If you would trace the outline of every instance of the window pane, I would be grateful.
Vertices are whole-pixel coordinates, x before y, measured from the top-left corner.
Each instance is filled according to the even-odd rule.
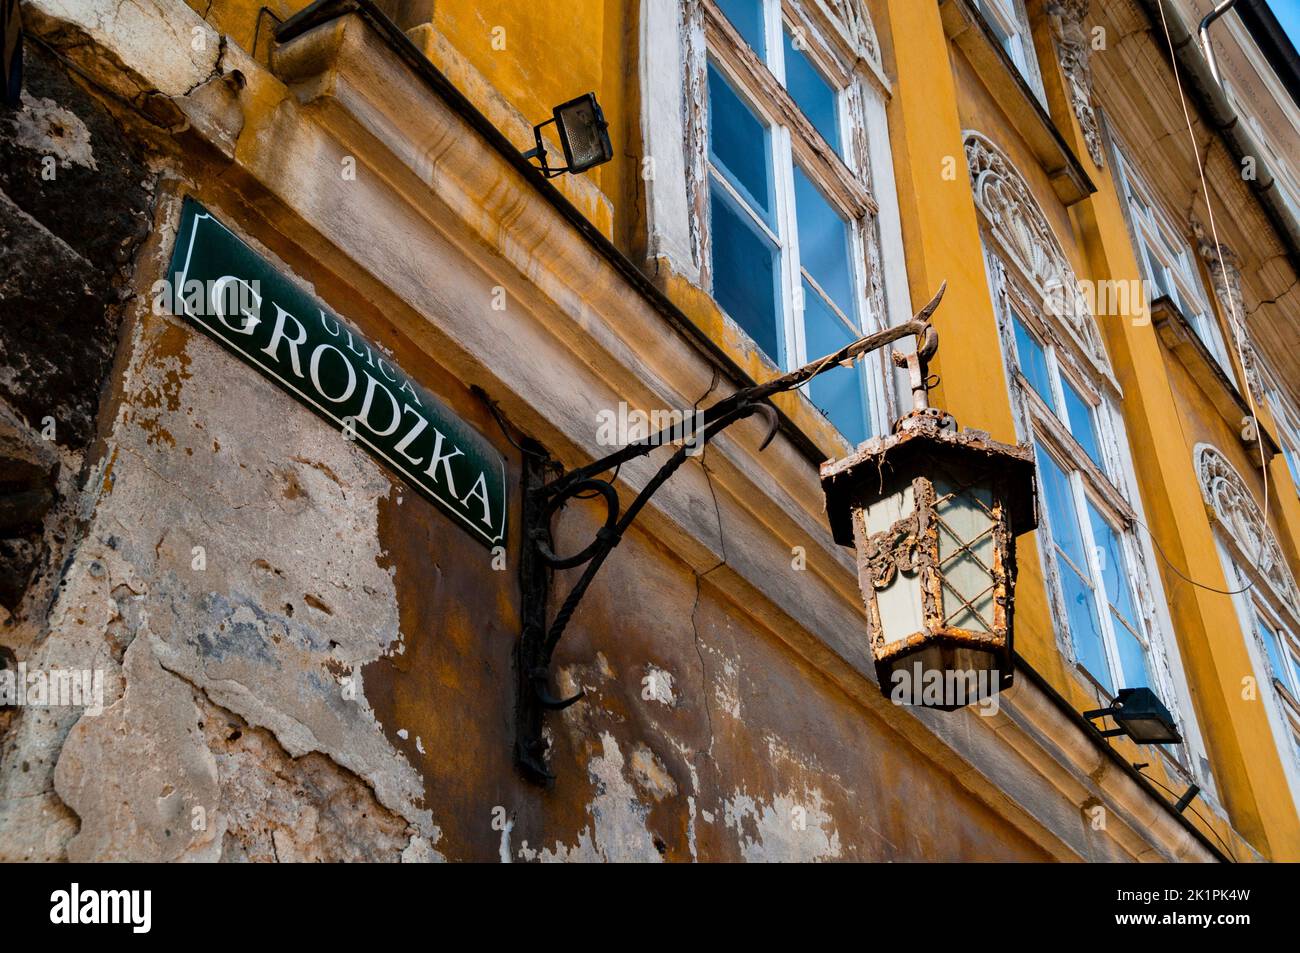
[[[1120,621],[1113,621],[1119,657],[1122,668],[1122,687],[1149,687],[1154,689],[1145,651],[1138,639]]]
[[[1104,470],[1096,434],[1094,408],[1086,402],[1073,386],[1062,376],[1062,386],[1069,430],[1093,462]]]
[[[797,166],[794,171],[796,216],[798,228],[800,264],[850,320],[856,319],[853,276],[850,264],[850,243],[848,226],[801,170]],[[824,354],[809,347],[808,352],[810,359]]]
[[[1198,336],[1231,381],[1236,379],[1228,357],[1227,346],[1217,323],[1213,317],[1207,312],[1200,312],[1190,318]]]
[[[711,62],[708,68],[709,121],[709,145],[712,161],[724,171],[728,179],[764,219],[771,223],[773,205],[769,153],[769,130],[743,102]]]
[[[994,0],[976,0],[976,4],[998,42],[1008,54],[1022,75],[1027,74],[1024,44],[1017,16],[1012,4]]]
[[[1034,338],[1017,317],[1013,317],[1013,322],[1019,361],[1019,370],[1049,407],[1055,407],[1052,395],[1045,351],[1040,343]]]
[[[1077,573],[1067,565],[1063,565],[1060,572],[1071,640],[1078,662],[1112,694],[1115,688],[1105,656],[1094,593]]]
[[[1098,551],[1097,556],[1102,576],[1102,584],[1109,601],[1133,629],[1139,630],[1128,570],[1122,554],[1119,539],[1114,529],[1089,502],[1087,506],[1091,527]]]
[[[837,116],[837,92],[816,68],[804,50],[795,48],[795,39],[789,31],[783,31],[785,55],[786,86],[791,97],[830,146],[838,153],[840,149],[840,143]],[[806,44],[806,37],[800,44]]]
[[[1297,456],[1297,452],[1290,446],[1288,445],[1283,447],[1284,457],[1286,461],[1296,488],[1300,492],[1300,460]]]
[[[1267,624],[1260,620],[1259,625],[1260,633],[1267,652],[1269,662],[1272,668],[1273,676],[1277,678],[1286,684],[1286,678],[1282,663],[1279,645],[1276,632]]]
[[[863,376],[865,371],[863,362],[856,362],[852,368],[838,367],[814,378],[810,384],[810,399],[854,446],[868,438],[866,401]],[[821,297],[805,280],[803,284],[806,350],[811,360],[836,351],[857,337],[827,305]]]
[[[1042,494],[1045,500],[1049,527],[1054,542],[1074,563],[1078,568],[1083,569],[1087,566],[1071,488],[1066,475],[1051,456],[1040,449],[1037,452],[1038,470]]]
[[[761,59],[765,59],[765,51],[762,0],[716,0],[718,7],[745,40]]]
[[[781,363],[778,333],[778,282],[777,249],[744,212],[736,206],[716,181],[711,188],[712,257],[714,297],[725,312],[743,328],[775,363]]]

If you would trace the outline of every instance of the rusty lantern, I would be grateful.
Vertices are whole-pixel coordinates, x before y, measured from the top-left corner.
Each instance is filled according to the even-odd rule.
[[[1030,447],[1001,443],[978,431],[958,431],[952,417],[928,405],[926,363],[937,347],[937,338],[919,339],[916,353],[894,356],[895,363],[910,370],[914,406],[889,436],[868,440],[847,458],[822,464],[821,477],[834,539],[856,549],[860,586],[866,607],[871,648],[882,692],[897,703],[951,710],[982,700],[1012,684],[1013,600],[1016,573],[1015,537],[1036,527],[1034,464]]]

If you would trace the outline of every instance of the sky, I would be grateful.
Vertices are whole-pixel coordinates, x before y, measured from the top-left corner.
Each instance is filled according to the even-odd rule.
[[[1289,36],[1293,45],[1300,51],[1300,0],[1267,0],[1269,6]]]

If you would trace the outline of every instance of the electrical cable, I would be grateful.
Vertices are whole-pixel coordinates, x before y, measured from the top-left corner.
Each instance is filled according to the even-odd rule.
[[[1224,848],[1234,863],[1239,862],[1230,846],[1219,834],[1215,827],[1193,806],[1189,804],[1188,808],[1215,837]],[[1176,802],[1182,796],[1155,778],[1148,775],[1135,765],[1135,768],[1144,779],[1162,789],[1174,797]]]
[[[1246,369],[1247,365],[1244,354],[1244,331],[1237,310],[1237,301],[1228,282],[1228,273],[1222,245],[1217,230],[1217,223],[1208,187],[1203,158],[1197,142],[1165,13],[1165,0],[1158,0],[1163,29],[1169,49],[1171,65],[1196,163],[1212,236],[1225,286],[1237,357],[1243,372],[1243,381],[1253,420],[1258,431],[1258,408]],[[1262,435],[1258,434],[1256,438],[1259,448],[1263,486],[1263,522],[1266,530],[1269,513],[1269,475]],[[1262,555],[1265,541],[1261,535],[1256,563]]]

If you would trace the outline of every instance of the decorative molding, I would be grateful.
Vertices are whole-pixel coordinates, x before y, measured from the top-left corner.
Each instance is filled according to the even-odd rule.
[[[1001,150],[982,134],[968,130],[964,137],[968,168],[976,201],[1001,249],[1041,295],[1045,312],[1061,321],[1078,347],[1097,368],[1109,376],[1109,364],[1096,322],[1079,287],[1075,274],[1046,218],[1022,176]]]
[[[1228,322],[1231,339],[1227,342],[1232,349],[1240,346],[1239,358],[1252,394],[1259,396],[1265,392],[1258,357],[1245,326],[1245,306],[1242,288],[1241,259],[1230,246],[1222,243],[1216,244],[1212,236],[1208,234],[1198,219],[1193,217],[1189,224],[1199,254],[1206,264],[1211,280],[1213,291]]]
[[[878,69],[881,68],[878,37],[871,19],[863,0],[816,0],[816,5],[822,7],[857,55],[868,61]]]
[[[689,238],[693,266],[702,288],[711,288],[711,257],[708,230],[704,227],[708,217],[708,132],[706,123],[707,81],[707,47],[705,37],[705,14],[702,0],[685,0],[682,16],[681,47],[681,60],[685,73],[683,81],[684,99],[682,104],[683,116]]]
[[[1090,157],[1098,169],[1104,165],[1104,154],[1100,126],[1092,101],[1092,77],[1090,61],[1091,47],[1084,21],[1089,12],[1091,0],[1050,0],[1046,8],[1063,71],[1067,81],[1071,103],[1081,128]]]
[[[1208,444],[1198,444],[1194,451],[1197,473],[1204,499],[1213,510],[1217,521],[1231,538],[1246,563],[1259,573],[1275,594],[1295,616],[1300,617],[1300,591],[1272,530],[1268,527],[1264,515],[1241,475],[1219,450]]]

